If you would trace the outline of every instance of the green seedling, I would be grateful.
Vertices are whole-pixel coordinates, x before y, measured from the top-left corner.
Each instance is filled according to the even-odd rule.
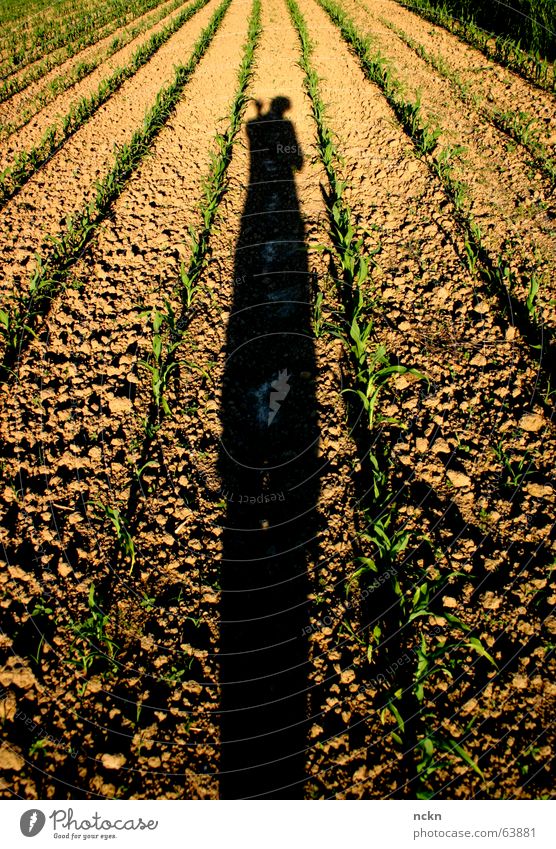
[[[360,646],[365,647],[366,645],[365,641],[353,628],[347,618],[342,618],[340,626],[338,630],[338,637],[342,637],[344,634],[352,637]]]
[[[156,604],[156,597],[150,597],[146,592],[142,592],[142,599],[139,605],[148,612],[151,612],[154,608]]]
[[[189,270],[183,261],[181,261],[179,271],[180,278],[182,289],[182,303],[187,310],[191,307],[196,290],[195,280],[195,276],[190,276]]]
[[[85,676],[96,661],[102,658],[108,661],[109,665],[114,669],[117,665],[115,659],[119,650],[117,643],[107,634],[106,627],[109,621],[109,615],[101,610],[95,599],[95,586],[92,582],[88,596],[89,617],[81,623],[70,620],[70,626],[74,636],[71,648],[77,654],[77,659],[71,659],[70,663],[80,666]]]
[[[34,654],[29,655],[38,667],[40,664],[40,659],[43,645],[45,640],[45,636],[41,634],[37,648]]]
[[[20,305],[21,299],[18,299],[19,303],[17,302],[9,306],[5,309],[0,309],[0,333],[4,339],[6,348],[12,356],[18,352],[23,338],[27,334],[31,336],[35,336],[29,320],[29,316],[25,311],[25,307]]]
[[[180,343],[170,341],[163,343],[164,327],[165,323],[171,332],[175,334],[176,326],[176,318],[171,304],[166,300],[166,312],[156,309],[152,310],[152,326],[153,334],[151,346],[151,352],[148,360],[140,360],[139,365],[150,371],[153,402],[157,412],[162,411],[164,415],[171,416],[171,411],[165,396],[168,385],[169,379],[177,364],[174,358],[174,354]]]
[[[437,145],[437,141],[443,131],[439,127],[434,127],[428,122],[424,122],[422,118],[420,96],[418,95],[415,102],[399,101],[397,110],[402,124],[409,134],[415,141],[421,155],[426,155],[432,153],[435,149]]]
[[[392,423],[402,426],[396,419],[377,415],[376,409],[380,393],[395,376],[410,374],[419,380],[426,380],[425,376],[416,369],[403,366],[391,366],[384,347],[379,345],[369,358],[367,351],[367,345],[372,329],[372,322],[368,322],[362,329],[355,318],[351,326],[348,347],[359,368],[357,376],[358,388],[343,390],[347,394],[355,394],[360,400],[367,417],[369,430],[373,429],[375,421]]]
[[[475,276],[477,272],[477,264],[479,260],[479,251],[477,248],[475,240],[464,237],[464,244],[468,268],[472,276]]]
[[[134,466],[134,475],[140,483],[143,475],[147,469],[152,468],[157,468],[159,467],[157,462],[152,460],[148,460],[140,467]]]
[[[390,732],[390,735],[395,742],[399,745],[403,745],[403,736],[405,733],[405,723],[395,703],[395,701],[401,698],[402,692],[401,690],[397,690],[387,704],[382,710],[380,714],[381,724],[386,724],[389,714],[395,719],[399,733],[395,732]]]
[[[441,753],[453,754],[460,759],[484,780],[484,773],[462,745],[453,739],[431,731],[428,735],[419,741],[417,746],[422,756],[417,765],[417,770],[420,780],[425,783],[429,781],[441,767]],[[421,792],[417,797],[421,798],[429,798],[429,794]]]
[[[34,740],[29,749],[29,753],[31,756],[37,753],[44,754],[44,750],[47,746],[49,742],[49,738],[44,738],[40,739]]]
[[[187,669],[179,668],[174,665],[172,665],[169,672],[162,676],[162,680],[170,684],[176,684],[181,682],[194,661],[194,657],[191,657],[187,662],[186,660]]]
[[[534,470],[532,467],[532,452],[528,449],[522,457],[516,457],[511,455],[506,449],[503,441],[501,439],[493,448],[496,457],[502,467],[505,474],[504,485],[514,491],[519,489],[527,476],[533,475]]]
[[[323,316],[322,309],[324,294],[319,291],[316,296],[314,305],[313,306],[313,331],[316,338],[320,338],[323,328]]]
[[[97,508],[111,522],[116,535],[117,544],[125,557],[128,557],[130,562],[129,574],[131,574],[134,567],[136,554],[134,541],[127,527],[126,522],[120,511],[116,508],[106,505],[100,501],[90,501],[89,504]]]
[[[537,312],[535,303],[541,284],[541,280],[537,274],[534,271],[531,275],[526,303],[527,310],[531,319],[535,320],[537,316]]]
[[[30,615],[33,617],[45,616],[49,616],[53,614],[53,608],[49,607],[41,598],[36,603]]]
[[[446,145],[439,149],[434,160],[434,169],[439,176],[444,179],[453,179],[453,170],[457,160],[461,159],[466,150],[464,146],[454,146]]]

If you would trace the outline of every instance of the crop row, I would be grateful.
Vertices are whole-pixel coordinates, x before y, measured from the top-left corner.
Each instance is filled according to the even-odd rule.
[[[519,326],[523,336],[533,348],[540,349],[543,366],[551,374],[554,368],[550,355],[552,332],[545,326],[536,302],[541,284],[541,276],[534,269],[522,281],[513,269],[511,260],[502,255],[493,257],[486,246],[480,229],[465,203],[466,185],[454,177],[454,161],[461,151],[448,146],[438,149],[438,141],[443,129],[423,119],[420,100],[411,101],[407,99],[392,67],[379,52],[374,52],[369,37],[364,37],[347,14],[335,0],[318,0],[357,57],[367,78],[378,85],[419,154],[439,181],[453,205],[454,215],[464,237],[467,262],[471,273],[480,275],[488,291],[496,295],[502,312]],[[519,284],[528,292],[525,302],[515,294]]]
[[[464,82],[461,77],[446,61],[441,55],[432,53],[406,32],[386,19],[380,18],[381,22],[390,29],[412,50],[435,71],[450,82],[464,103],[468,104],[484,119],[503,132],[510,138],[520,144],[531,154],[536,165],[547,177],[552,185],[556,185],[556,164],[549,150],[539,137],[535,116],[529,115],[520,110],[502,110],[495,107],[490,108],[485,105],[484,101],[470,90],[469,84]]]
[[[208,0],[196,0],[161,30],[153,35],[135,51],[131,59],[125,66],[115,69],[110,76],[101,81],[96,91],[89,96],[84,96],[74,104],[60,122],[52,124],[46,131],[40,141],[30,149],[19,154],[14,159],[13,164],[0,173],[0,208],[19,191],[38,169],[48,161],[78,129],[84,125],[107,100],[129,79],[142,67],[147,64],[152,57],[193,15],[207,4]]]
[[[124,145],[118,150],[113,167],[97,185],[96,196],[85,208],[67,220],[65,230],[59,238],[52,237],[53,249],[47,257],[38,256],[36,268],[29,284],[28,292],[15,298],[13,302],[0,310],[0,329],[5,339],[6,346],[2,378],[6,379],[11,372],[19,353],[34,332],[34,327],[38,319],[46,313],[53,298],[64,283],[72,265],[82,254],[98,226],[107,215],[111,205],[121,192],[127,181],[149,150],[151,144],[168,119],[184,88],[215,35],[232,0],[223,0],[196,42],[189,60],[184,64],[175,65],[174,81],[159,92],[152,107],[148,110],[141,128],[135,131],[129,143]]]
[[[128,7],[122,8],[121,15],[101,28],[101,24],[85,14],[78,27],[84,30],[80,38],[76,35],[71,36],[63,49],[51,45],[45,46],[44,52],[37,56],[30,54],[24,62],[13,64],[3,69],[2,76],[3,82],[0,86],[0,103],[4,102],[17,93],[24,90],[28,85],[40,79],[47,73],[84,49],[111,35],[117,28],[142,15],[159,5],[161,0],[135,0],[130,14]],[[34,63],[26,73],[15,73]],[[63,47],[65,36],[59,35]],[[47,58],[37,61],[47,54]]]
[[[481,51],[485,56],[514,71],[536,85],[549,91],[556,91],[556,66],[537,55],[532,55],[521,48],[520,44],[506,35],[493,36],[491,33],[480,28],[472,17],[461,15],[461,8],[458,13],[461,17],[455,17],[445,3],[441,5],[431,0],[396,0],[403,6],[435,24],[439,25]],[[492,4],[488,4],[489,10],[492,13]],[[505,12],[510,7],[504,5]]]
[[[153,27],[163,19],[184,5],[184,0],[172,0],[170,5],[163,4],[163,8],[157,8],[154,13],[137,24],[122,32],[114,38],[106,50],[98,53],[90,59],[79,62],[64,74],[57,76],[27,101],[25,107],[18,111],[16,119],[10,122],[0,123],[0,138],[9,136],[26,125],[36,113],[54,100],[64,92],[76,85],[88,76],[114,54],[122,49],[130,42]]]
[[[155,308],[149,311],[152,329],[151,349],[148,358],[140,364],[151,378],[151,398],[148,413],[142,424],[143,434],[140,455],[131,484],[126,508],[123,512],[113,506],[97,503],[93,505],[110,522],[115,536],[117,556],[129,563],[129,574],[133,571],[136,553],[133,531],[133,523],[139,491],[144,497],[142,475],[154,462],[151,456],[152,444],[165,418],[173,415],[166,396],[172,374],[185,361],[178,359],[178,351],[192,317],[192,308],[198,292],[201,276],[209,258],[211,234],[220,203],[227,189],[227,172],[248,99],[247,90],[253,73],[254,57],[261,31],[261,0],[253,0],[252,13],[249,21],[247,37],[238,73],[238,85],[230,108],[228,126],[223,134],[218,133],[215,138],[217,151],[212,155],[209,170],[203,182],[203,196],[199,205],[200,226],[191,229],[188,264],[181,262],[177,289],[181,303],[181,314],[177,314],[170,301],[165,301],[165,309]],[[189,369],[193,364],[185,363]]]

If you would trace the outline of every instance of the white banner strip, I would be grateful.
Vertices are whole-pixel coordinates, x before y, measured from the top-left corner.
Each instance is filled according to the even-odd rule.
[[[246,849],[301,849],[306,846],[321,849],[407,849],[446,849],[450,847],[475,847],[515,849],[552,849],[556,846],[553,801],[355,801],[298,802],[294,801],[222,801],[213,803],[202,801],[18,801],[0,801],[1,843],[7,849],[24,846],[111,845],[120,849],[140,847],[214,849],[236,846]]]

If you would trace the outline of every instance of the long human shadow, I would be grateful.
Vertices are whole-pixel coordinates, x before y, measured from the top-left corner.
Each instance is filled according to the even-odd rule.
[[[222,430],[219,469],[227,511],[224,525],[221,581],[220,679],[221,683],[221,798],[302,798],[306,740],[308,671],[307,626],[308,560],[316,560],[317,506],[319,491],[319,429],[315,399],[316,362],[311,327],[310,283],[305,235],[294,180],[294,171],[302,168],[303,158],[292,123],[283,116],[290,107],[288,98],[276,96],[265,114],[257,102],[258,116],[246,124],[250,148],[249,184],[235,256],[234,299],[227,330],[226,362],[220,410]]]

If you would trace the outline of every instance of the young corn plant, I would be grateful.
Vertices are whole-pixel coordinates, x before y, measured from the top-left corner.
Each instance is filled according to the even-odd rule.
[[[5,308],[0,308],[0,334],[4,340],[4,360],[0,367],[0,378],[5,380],[13,373],[12,369],[26,339],[36,337],[34,326],[52,299],[57,289],[58,281],[56,274],[50,274],[41,257],[37,255],[37,264],[29,285],[28,294],[15,296]]]
[[[25,318],[23,309],[18,306],[10,305],[5,309],[0,309],[0,333],[4,340],[6,354],[10,356],[10,361],[14,360],[19,349],[22,337],[26,333],[34,335],[32,328]]]
[[[437,146],[437,142],[442,132],[440,128],[434,127],[428,122],[423,121],[421,110],[421,101],[419,93],[414,102],[400,101],[397,109],[401,124],[415,142],[418,149],[422,156],[433,152]]]
[[[100,501],[92,501],[88,503],[95,507],[99,513],[109,519],[115,533],[117,545],[125,559],[129,559],[130,566],[129,573],[131,576],[135,563],[136,555],[135,544],[127,525],[126,519],[118,509],[105,504]]]
[[[435,797],[435,793],[431,788],[432,781],[441,768],[446,768],[445,755],[452,755],[464,763],[483,780],[485,779],[484,773],[465,748],[447,732],[438,731],[431,728],[426,735],[417,742],[417,750],[419,758],[417,765],[417,771],[419,783],[419,788],[416,793],[417,799],[431,799]],[[425,720],[429,720],[432,727],[436,718],[434,713],[428,712],[423,715]]]
[[[180,287],[182,299],[182,303],[185,310],[189,311],[192,305],[197,289],[196,282],[200,274],[198,270],[200,263],[196,263],[193,269],[187,267],[184,261],[181,261],[179,269]],[[192,255],[195,251],[196,245],[193,239],[193,244]]]
[[[151,373],[151,385],[154,410],[157,418],[162,414],[171,417],[171,411],[166,398],[166,392],[171,374],[178,365],[174,358],[174,354],[180,343],[164,342],[164,326],[167,325],[171,334],[175,337],[176,333],[176,317],[171,303],[165,300],[166,312],[153,308],[151,317],[153,333],[149,360],[141,360],[139,364]]]
[[[526,303],[526,307],[530,317],[535,321],[537,317],[537,309],[535,303],[541,287],[541,278],[535,271],[531,275]]]
[[[409,374],[420,380],[426,380],[426,376],[414,368],[390,364],[385,348],[380,344],[370,356],[365,353],[364,360],[361,356],[361,347],[370,334],[373,323],[369,322],[361,337],[359,326],[352,324],[350,331],[350,338],[353,343],[350,350],[361,366],[357,376],[358,388],[343,390],[347,393],[355,394],[360,400],[367,419],[369,431],[373,430],[375,424],[388,423],[404,428],[404,424],[391,417],[386,417],[376,412],[378,402],[380,394],[391,380],[396,376]]]
[[[532,452],[528,449],[522,457],[515,457],[506,450],[503,440],[500,440],[493,448],[494,453],[503,470],[503,486],[508,489],[515,492],[519,489],[527,477],[532,475],[535,471],[532,467]]]
[[[372,517],[368,513],[364,516],[367,521],[365,530],[360,536],[361,543],[372,556],[362,556],[356,559],[360,565],[351,576],[348,588],[352,582],[360,580],[364,576],[387,574],[391,576],[390,581],[393,592],[399,604],[403,606],[404,598],[396,571],[393,567],[399,557],[409,544],[412,535],[407,531],[396,527],[392,510],[388,510],[388,500],[386,487],[387,477],[374,458],[375,464],[375,473],[373,477],[373,495],[377,502],[377,506],[384,511],[378,516]]]
[[[314,335],[318,339],[322,335],[324,323],[323,310],[324,292],[318,291],[315,296],[315,302],[314,300],[312,323]]]
[[[89,617],[82,622],[76,622],[70,619],[70,627],[74,637],[71,647],[76,656],[68,662],[80,667],[85,676],[95,663],[102,660],[108,663],[109,668],[113,670],[117,668],[116,657],[120,648],[113,638],[107,633],[107,626],[109,622],[109,615],[100,608],[95,597],[95,584],[91,583],[88,598]]]
[[[477,274],[480,254],[476,241],[468,236],[464,237],[464,245],[467,265],[470,272],[473,277]]]

